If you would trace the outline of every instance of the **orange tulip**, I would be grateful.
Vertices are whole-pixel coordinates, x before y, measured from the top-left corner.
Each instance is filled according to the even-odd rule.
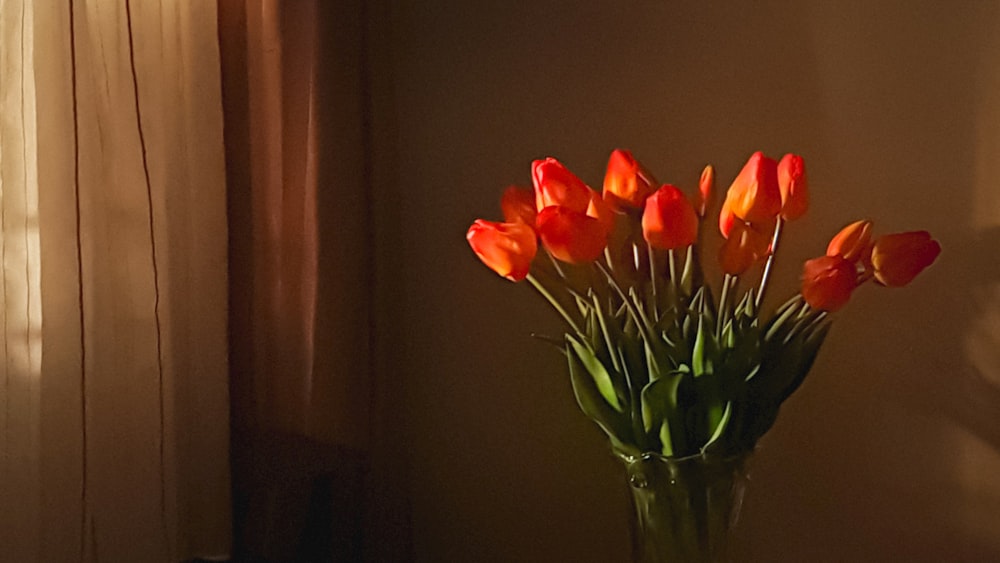
[[[728,190],[726,200],[732,213],[737,217],[750,223],[768,221],[774,218],[781,212],[782,206],[781,192],[778,184],[777,163],[758,151],[752,155]]]
[[[809,199],[807,178],[803,159],[800,155],[786,154],[778,164],[777,170],[779,187],[782,203],[781,216],[788,220],[794,220],[805,214],[808,207]]]
[[[826,252],[827,256],[840,256],[854,264],[862,257],[869,248],[873,223],[868,220],[860,220],[846,226],[836,235],[831,239]]]
[[[704,217],[708,209],[711,205],[711,200],[714,193],[715,179],[714,168],[710,165],[706,165],[701,174],[698,189],[698,194],[696,197],[695,207],[697,212],[700,217]]]
[[[923,270],[935,261],[941,250],[940,244],[932,238],[926,230],[885,235],[876,240],[871,253],[871,263],[876,281],[881,284],[890,287],[901,287],[907,285]]]
[[[832,312],[838,310],[846,304],[857,284],[857,270],[854,264],[840,256],[825,256],[806,261],[803,271],[801,294],[807,303],[815,309]]]
[[[643,237],[652,247],[662,249],[672,249],[688,246],[696,242],[698,229],[698,218],[692,205],[680,190],[672,185],[664,185],[646,199],[642,220]]]
[[[529,273],[531,263],[537,252],[537,239],[535,231],[528,225],[523,223],[499,223],[479,219],[467,230],[467,242],[482,262],[501,276],[515,282],[523,280]]]
[[[538,233],[543,245],[551,255],[562,261],[575,264],[591,262],[601,255],[607,245],[608,232],[598,219],[562,206],[548,206],[539,213],[536,221]]]
[[[592,200],[594,193],[584,182],[567,169],[556,159],[550,157],[543,160],[535,160],[532,165],[532,172],[536,201],[536,210],[540,212],[546,207],[553,206],[562,206],[581,213],[586,212]]]
[[[501,207],[505,221],[509,223],[519,222],[534,226],[537,214],[535,196],[531,189],[511,185],[504,192],[501,199]]]
[[[653,192],[655,181],[645,168],[637,161],[629,151],[617,149],[611,153],[608,164],[603,187],[603,197],[612,207],[620,209],[626,207],[641,208],[646,198]]]
[[[770,249],[770,239],[769,235],[755,229],[749,224],[736,220],[731,225],[730,235],[723,244],[719,253],[719,260],[723,271],[731,275],[740,275],[750,268],[756,261],[766,256]]]

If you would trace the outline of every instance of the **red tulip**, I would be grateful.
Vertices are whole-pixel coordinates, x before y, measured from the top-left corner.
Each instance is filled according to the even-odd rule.
[[[479,219],[467,230],[467,242],[482,262],[501,276],[515,282],[523,280],[529,273],[531,263],[537,252],[537,238],[535,232],[529,225],[522,223],[499,223]]]
[[[645,168],[637,161],[629,151],[617,149],[611,153],[608,164],[603,187],[603,197],[613,207],[620,209],[626,207],[641,208],[646,198],[653,192],[655,181]]]
[[[832,238],[825,253],[829,256],[840,256],[854,264],[864,255],[869,248],[873,223],[867,220],[861,220],[848,225]]]
[[[806,213],[809,201],[808,186],[804,162],[802,156],[791,154],[786,154],[779,163],[777,170],[779,187],[782,204],[781,213],[782,217],[788,220],[797,219]]]
[[[584,213],[590,205],[594,192],[580,179],[567,169],[556,159],[550,157],[543,160],[535,160],[532,165],[532,172],[536,201],[536,210],[540,212],[546,207],[553,206],[562,206],[577,212]]]
[[[501,207],[505,222],[511,223],[519,222],[534,226],[537,214],[535,196],[531,189],[512,185],[507,188],[504,192],[501,199]]]
[[[548,206],[539,213],[536,221],[538,233],[543,245],[551,255],[562,261],[575,264],[590,262],[599,257],[607,245],[608,232],[598,219],[562,206]]]
[[[697,212],[700,217],[704,217],[708,209],[711,205],[711,201],[714,193],[715,185],[715,177],[714,168],[710,165],[706,165],[701,174],[696,199],[695,207]]]
[[[833,312],[844,306],[848,301],[857,284],[857,270],[855,265],[841,256],[825,256],[806,261],[803,271],[801,294],[807,303],[815,309]]]
[[[917,231],[886,235],[879,238],[874,244],[871,254],[871,263],[876,281],[888,287],[901,287],[908,284],[923,270],[934,262],[941,250],[940,244],[931,238],[927,231]]]
[[[646,199],[642,220],[643,237],[652,247],[662,249],[672,249],[688,246],[696,242],[698,229],[698,218],[692,205],[680,190],[672,185],[664,185]]]
[[[737,217],[751,223],[769,221],[776,217],[781,212],[782,206],[781,193],[778,182],[777,163],[758,151],[752,155],[728,190],[726,200],[732,213]]]

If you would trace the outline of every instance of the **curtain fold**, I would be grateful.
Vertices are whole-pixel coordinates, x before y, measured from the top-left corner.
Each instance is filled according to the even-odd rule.
[[[221,41],[230,221],[230,300],[235,510],[238,554],[246,559],[288,560],[383,561],[407,560],[409,544],[398,443],[386,443],[386,390],[396,378],[385,376],[388,386],[380,386],[377,321],[375,172],[372,45],[381,40],[374,24],[381,2],[341,1],[220,0],[219,36]]]
[[[10,540],[1,542],[12,554],[33,557],[37,554],[37,545],[32,541],[43,516],[36,501],[43,488],[37,474],[40,459],[39,404],[41,350],[39,345],[40,305],[39,292],[37,167],[33,157],[37,148],[36,132],[32,125],[36,112],[34,101],[34,76],[29,62],[33,56],[30,4],[18,0],[0,2],[0,34],[4,39],[0,57],[0,205],[0,258],[3,270],[0,286],[0,345],[3,372],[0,388],[0,506],[23,506],[14,516],[0,516],[4,529],[9,532]]]
[[[2,131],[0,141],[3,236],[4,383],[0,405],[2,444],[0,492],[4,508],[0,536],[4,559],[20,561],[175,561],[200,556],[225,556],[230,550],[228,441],[226,223],[221,106],[214,1],[180,2],[74,0],[46,3],[4,0],[0,4]]]

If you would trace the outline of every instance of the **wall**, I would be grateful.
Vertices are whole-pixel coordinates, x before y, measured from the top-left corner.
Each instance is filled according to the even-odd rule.
[[[476,217],[499,218],[498,195],[508,183],[528,184],[530,160],[555,155],[594,186],[600,185],[608,152],[615,147],[631,148],[660,178],[691,187],[705,162],[715,163],[723,188],[754,149],[777,156],[792,151],[806,156],[814,197],[809,217],[789,226],[771,301],[794,292],[801,261],[822,252],[828,239],[843,223],[870,216],[881,233],[928,228],[945,248],[937,264],[905,291],[866,286],[840,315],[813,372],[760,445],[737,539],[742,561],[984,560],[1000,558],[1000,271],[1000,189],[997,185],[1000,111],[1000,5],[994,2],[675,2],[671,1],[486,3],[429,1],[391,4],[380,40],[393,79],[375,81],[396,102],[382,106],[380,220],[380,332],[381,368],[400,410],[388,421],[386,445],[405,459],[416,561],[616,561],[627,545],[624,477],[596,428],[577,411],[560,355],[528,335],[558,331],[557,319],[529,289],[501,280],[477,262],[462,237]]]

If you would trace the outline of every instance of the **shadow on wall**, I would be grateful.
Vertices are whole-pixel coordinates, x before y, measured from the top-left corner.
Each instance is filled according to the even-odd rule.
[[[983,124],[999,122],[998,43],[990,33],[998,21],[996,5],[977,4],[956,9],[930,2],[909,2],[904,9],[884,3],[811,4],[808,14],[826,118],[819,133],[825,138],[824,171],[812,170],[837,181],[816,186],[816,214],[829,215],[828,208],[846,224],[859,210],[875,219],[878,233],[928,229],[941,241],[944,251],[936,266],[903,291],[864,287],[838,321],[803,396],[792,400],[772,440],[763,442],[768,455],[782,454],[781,462],[762,459],[763,480],[787,486],[748,510],[746,534],[770,534],[776,542],[814,560],[843,557],[866,562],[902,557],[912,561],[991,560],[1000,557],[1000,482],[990,477],[1000,472],[1000,305],[998,256],[1000,211],[995,161],[1000,131],[983,132]],[[765,516],[777,509],[790,523],[775,531]],[[751,551],[765,561],[770,549],[751,541]]]

